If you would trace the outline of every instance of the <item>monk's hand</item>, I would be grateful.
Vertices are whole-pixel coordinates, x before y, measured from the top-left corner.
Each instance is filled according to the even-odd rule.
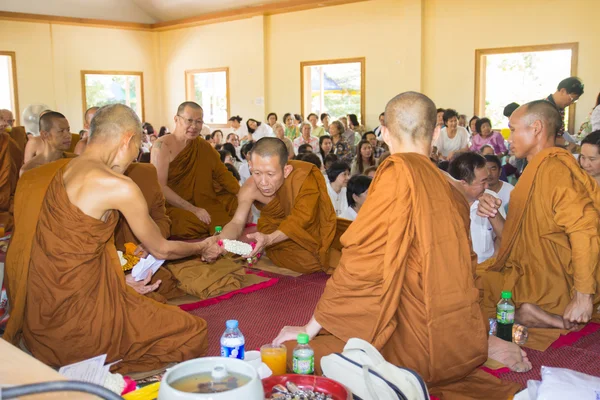
[[[268,246],[270,241],[269,236],[259,232],[254,233],[248,234],[247,238],[255,242],[255,246],[252,252],[245,257],[253,257],[260,253],[264,253],[264,248]]]
[[[584,324],[590,321],[593,311],[593,296],[590,294],[586,294],[575,291],[575,294],[573,298],[567,306],[563,315],[563,319],[566,329],[572,329],[577,327],[577,324]]]
[[[202,222],[208,225],[210,225],[211,221],[211,219],[210,215],[206,210],[201,208],[196,207],[193,211],[194,215]]]
[[[204,247],[203,247],[201,255],[202,260],[206,262],[213,262],[217,260],[220,256],[226,253],[226,251],[223,247],[218,244],[219,240],[219,236],[210,237],[203,242]]]
[[[134,256],[141,258],[146,258],[148,255],[149,254],[142,244],[139,244],[134,251]]]
[[[285,326],[280,332],[277,337],[273,340],[273,344],[278,345],[288,341],[293,341],[297,340],[298,333],[306,333],[306,330],[304,326]]]
[[[152,271],[148,271],[146,278],[142,281],[135,281],[131,273],[126,276],[126,284],[133,288],[138,294],[144,295],[151,292],[156,290],[161,284],[161,280],[156,281],[154,284],[150,284],[152,276]]]
[[[484,193],[479,199],[479,203],[477,211],[477,215],[481,217],[488,218],[494,218],[498,214],[500,206],[502,205],[502,201],[494,196],[488,193]]]

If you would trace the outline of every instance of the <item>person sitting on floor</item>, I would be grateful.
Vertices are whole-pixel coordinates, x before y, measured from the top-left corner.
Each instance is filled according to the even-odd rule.
[[[348,206],[347,198],[346,194],[347,190],[347,184],[350,177],[350,167],[346,163],[337,161],[333,163],[326,171],[327,175],[327,190],[337,216],[339,216],[345,211]]]
[[[338,267],[328,282],[311,319],[304,327],[283,327],[274,344],[284,343],[288,348],[288,366],[298,333],[307,333],[312,340],[310,344],[315,354],[315,371],[321,374],[320,361],[323,356],[342,351],[349,338],[360,338],[373,344],[388,362],[417,371],[429,386],[431,395],[442,398],[467,398],[506,399],[519,390],[520,385],[505,383],[478,368],[496,351],[504,352],[503,361],[515,368],[531,369],[531,365],[523,361],[519,346],[487,335],[487,320],[480,309],[477,283],[469,236],[468,206],[461,194],[457,192],[429,159],[436,110],[433,101],[420,93],[408,92],[396,96],[387,104],[382,135],[393,154],[381,166],[358,216],[341,239],[343,250]]]
[[[288,151],[288,159],[290,160],[294,158],[295,154],[294,146],[292,141],[287,137],[285,135],[285,128],[282,123],[278,122],[276,122],[273,126],[273,130],[275,134],[275,136],[284,142]]]
[[[221,161],[218,152],[198,136],[203,124],[203,109],[195,102],[184,102],[179,106],[175,117],[176,127],[172,134],[159,138],[155,143],[151,156],[151,162],[156,167],[158,175],[167,203],[167,212],[172,221],[171,235],[179,238],[194,239],[208,236],[213,233],[215,226],[222,226],[231,220],[232,215],[218,199],[214,189],[214,183],[219,184],[225,191],[234,196],[239,192],[239,184]]]
[[[436,149],[440,155],[440,160],[446,160],[450,161],[455,153],[463,152],[469,150],[469,135],[465,128],[458,126],[458,115],[456,111],[452,109],[446,109],[443,114],[443,121],[445,126],[441,129],[440,134],[435,144]]]
[[[385,149],[381,146],[380,146],[379,142],[375,133],[371,131],[367,131],[362,137],[362,140],[368,140],[371,145],[373,149],[373,154],[376,160],[377,159],[385,152]]]
[[[362,174],[371,178],[374,178],[376,174],[377,170],[377,168],[378,167],[374,166],[366,169],[365,170]]]
[[[503,136],[498,132],[493,132],[490,119],[486,118],[482,118],[477,120],[476,124],[478,135],[474,135],[471,140],[472,140],[471,151],[479,152],[483,145],[488,145],[492,146],[494,150],[494,154],[503,155],[507,153],[507,149],[505,145]]]
[[[368,194],[368,190],[372,180],[370,177],[363,175],[355,175],[350,178],[347,185],[347,189],[346,193],[348,206],[345,211],[341,214],[340,218],[352,221],[355,220],[359,211],[366,199]]]
[[[23,151],[12,137],[6,132],[0,130],[0,164],[2,173],[0,175],[0,223],[3,227],[4,233],[13,231],[13,225],[14,195],[16,190],[19,177],[19,171],[23,164]]]
[[[293,141],[295,151],[297,155],[300,154],[299,148],[305,145],[311,146],[311,151],[313,151],[319,147],[319,138],[312,135],[312,128],[310,124],[305,122],[300,125],[300,129],[301,135]]]
[[[371,167],[376,165],[375,156],[374,158],[373,148],[371,144],[368,140],[363,139],[359,143],[356,148],[356,155],[352,164],[351,169],[351,176],[363,174],[365,168]]]
[[[281,140],[274,138],[263,138],[252,148],[251,159],[252,178],[246,181],[238,196],[238,208],[231,222],[224,226],[222,232],[217,236],[207,239],[218,250],[225,251],[216,244],[219,239],[238,239],[242,234],[254,203],[261,212],[257,227],[258,232],[246,235],[257,244],[250,256],[265,252],[274,265],[303,273],[311,273],[319,271],[330,271],[330,249],[337,233],[337,222],[336,215],[328,195],[324,177],[317,167],[307,162],[287,160],[287,149]]]
[[[510,212],[504,225],[501,244],[497,257],[492,266],[478,269],[485,282],[485,304],[489,315],[494,314],[501,290],[511,290],[516,307],[515,321],[530,328],[542,328],[529,331],[528,345],[543,351],[566,330],[578,330],[591,320],[598,318],[600,270],[599,265],[600,239],[599,234],[600,191],[596,181],[580,167],[571,153],[554,145],[563,121],[556,107],[546,100],[538,100],[521,106],[510,116],[511,147],[516,157],[527,159],[528,165],[511,194]],[[479,203],[478,215],[492,219],[501,218],[499,211],[502,201],[483,195]]]
[[[600,184],[600,130],[591,133],[582,140],[579,161],[582,168]]]
[[[112,370],[119,373],[142,372],[163,368],[171,363],[204,356],[208,350],[206,321],[171,306],[163,305],[135,293],[126,286],[113,239],[119,211],[124,216],[149,253],[160,259],[171,259],[203,254],[210,258],[204,243],[185,243],[165,240],[149,215],[145,200],[138,186],[122,174],[138,155],[142,132],[141,123],[135,112],[127,106],[116,104],[100,108],[92,121],[90,137],[84,154],[74,159],[62,159],[23,173],[17,189],[15,213],[17,224],[7,256],[5,273],[11,311],[3,339],[17,346],[23,343],[36,359],[55,368],[107,353],[107,363],[114,363]]]
[[[86,110],[84,117],[84,134],[80,138],[80,139],[77,143],[73,152],[74,154],[79,155],[83,152],[87,143],[89,136],[89,132],[91,121],[99,108],[100,107],[91,107]]]
[[[479,153],[483,156],[491,155],[495,155],[495,151],[493,147],[490,145],[486,144],[486,145],[481,146],[480,150],[479,148]]]
[[[492,155],[485,155],[486,165],[489,173],[488,180],[488,189],[497,194],[497,196],[502,202],[502,206],[501,211],[503,211],[503,217],[506,217],[506,212],[507,214],[510,199],[510,195],[514,187],[514,186],[500,179],[503,171],[501,162],[498,156]]]

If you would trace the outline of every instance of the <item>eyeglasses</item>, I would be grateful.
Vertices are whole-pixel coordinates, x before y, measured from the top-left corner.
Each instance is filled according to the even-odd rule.
[[[193,124],[197,126],[202,126],[203,124],[203,120],[199,120],[187,119],[180,115],[176,115],[181,118],[186,126],[190,126]]]
[[[570,95],[568,95],[571,101],[571,104],[573,104],[577,102],[578,100],[579,99],[575,99]]]

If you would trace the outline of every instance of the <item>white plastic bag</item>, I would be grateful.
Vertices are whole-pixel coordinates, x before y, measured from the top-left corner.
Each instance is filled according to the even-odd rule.
[[[589,400],[595,400],[600,399],[600,378],[567,369],[547,367],[543,366],[541,369],[542,381],[537,390],[537,400],[562,400],[566,399]]]

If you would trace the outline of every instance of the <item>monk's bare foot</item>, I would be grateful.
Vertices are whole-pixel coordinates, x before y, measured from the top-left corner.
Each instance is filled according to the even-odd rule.
[[[516,310],[515,317],[515,322],[516,322],[529,328],[545,328],[564,329],[568,329],[565,325],[562,317],[558,315],[548,313],[544,311],[539,307],[530,303],[524,303]]]
[[[489,336],[488,345],[488,357],[505,365],[511,370],[517,372],[526,372],[532,369],[532,363],[528,360],[526,352],[522,350],[519,346],[514,343],[503,340],[495,336]]]

